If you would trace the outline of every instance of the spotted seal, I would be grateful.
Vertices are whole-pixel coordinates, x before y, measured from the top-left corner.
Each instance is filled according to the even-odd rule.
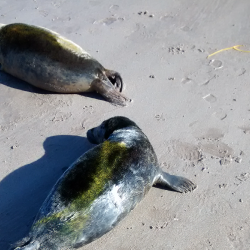
[[[2,70],[33,85],[42,89],[60,93],[75,93],[95,91],[102,95],[105,99],[116,105],[125,106],[129,99],[120,93],[125,88],[121,77],[119,73],[112,70],[105,69],[102,65],[79,46],[55,32],[42,27],[19,23],[5,25],[0,25],[0,62]]]
[[[135,123],[126,117],[114,117],[105,121],[98,127],[92,129],[87,132],[87,136],[90,142],[98,145],[85,153],[69,167],[55,185],[43,204],[35,220],[28,236],[18,243],[19,247],[14,249],[25,250],[40,250],[44,249],[57,250],[66,250],[80,247],[100,237],[109,231],[135,207],[142,199],[152,186],[158,184],[164,187],[170,188],[179,192],[185,192],[193,190],[196,186],[189,180],[183,177],[175,176],[162,171],[159,166],[155,152],[147,137]]]

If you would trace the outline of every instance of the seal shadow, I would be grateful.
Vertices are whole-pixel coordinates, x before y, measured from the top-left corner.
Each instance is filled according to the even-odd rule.
[[[62,174],[77,158],[88,150],[94,146],[85,137],[66,135],[50,136],[44,141],[43,145],[45,153],[41,158],[36,161],[23,166],[6,176],[0,183],[0,249],[3,250],[8,250],[10,245],[26,236],[29,231],[35,217],[39,209],[53,186]]]
[[[0,83],[8,87],[24,91],[32,93],[43,94],[55,94],[62,95],[62,94],[66,95],[68,94],[62,93],[58,93],[41,89],[32,85],[27,82],[13,76],[0,70]],[[95,92],[86,92],[84,93],[76,93],[73,95],[79,95],[83,96],[87,98],[91,98],[105,101],[105,99],[99,94]]]

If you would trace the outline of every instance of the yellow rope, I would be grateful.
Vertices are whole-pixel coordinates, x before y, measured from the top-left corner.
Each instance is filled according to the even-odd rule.
[[[222,49],[213,53],[209,55],[208,55],[207,59],[208,58],[214,55],[223,51],[229,50],[232,49],[242,52],[250,53],[250,51],[242,50],[237,47],[240,47],[244,45],[236,45],[231,47],[223,49]]]

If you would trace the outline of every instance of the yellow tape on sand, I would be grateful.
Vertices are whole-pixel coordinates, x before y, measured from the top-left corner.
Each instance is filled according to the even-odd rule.
[[[228,48],[227,48],[219,50],[207,56],[207,58],[208,58],[214,55],[223,51],[229,50],[232,49],[242,52],[250,53],[250,51],[242,50],[237,47],[240,47],[244,45],[236,45]]]

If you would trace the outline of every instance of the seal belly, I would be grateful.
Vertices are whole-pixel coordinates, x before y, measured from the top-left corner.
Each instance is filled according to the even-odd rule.
[[[94,77],[93,77],[90,72],[89,76],[85,71],[78,68],[73,69],[62,63],[51,59],[42,55],[31,53],[25,53],[17,52],[13,51],[8,53],[5,57],[2,63],[2,70],[10,74],[27,82],[36,87],[51,91],[62,93],[77,93],[82,92],[91,91],[90,87]]]

